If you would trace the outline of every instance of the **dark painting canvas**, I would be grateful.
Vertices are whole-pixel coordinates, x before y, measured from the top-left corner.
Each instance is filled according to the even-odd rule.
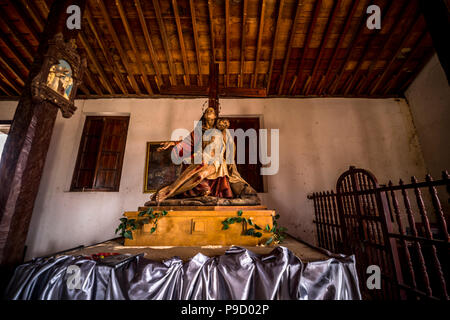
[[[173,164],[171,158],[171,154],[172,148],[158,152],[157,149],[163,142],[148,142],[147,145],[146,168],[144,180],[144,192],[149,193],[154,192],[160,188],[169,184],[176,180],[181,173],[182,169],[182,166]]]

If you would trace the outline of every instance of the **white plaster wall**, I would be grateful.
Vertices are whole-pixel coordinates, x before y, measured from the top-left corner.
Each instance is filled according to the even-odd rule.
[[[68,120],[58,115],[43,176],[26,243],[28,247],[27,258],[36,257],[83,244],[87,245],[113,238],[115,229],[123,211],[134,210],[148,199],[149,195],[142,193],[146,142],[169,139],[172,131],[177,128],[193,129],[193,121],[200,119],[202,105],[206,99],[122,99],[77,101],[78,110],[73,118]],[[306,198],[310,192],[333,189],[339,175],[351,165],[369,169],[384,183],[389,178],[408,178],[412,175],[424,175],[425,168],[407,103],[403,100],[386,99],[382,100],[372,99],[221,99],[222,115],[263,115],[263,128],[280,130],[280,166],[278,174],[267,178],[268,193],[261,194],[264,204],[281,214],[280,223],[289,228],[289,233],[315,244],[315,232],[312,203]],[[124,159],[120,192],[114,193],[101,192],[85,193],[68,192],[74,168],[81,135],[86,114],[117,114],[130,114],[130,123]]]
[[[447,169],[450,170],[450,87],[442,67],[436,54],[424,68],[405,93],[411,110],[426,164],[428,172],[437,179],[440,177],[442,171]]]

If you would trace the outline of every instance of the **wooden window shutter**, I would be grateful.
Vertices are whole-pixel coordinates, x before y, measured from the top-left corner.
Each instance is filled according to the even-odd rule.
[[[78,154],[77,162],[72,180],[71,191],[119,191],[120,181],[127,134],[129,121],[129,117],[101,117],[94,116],[86,118],[85,124]]]

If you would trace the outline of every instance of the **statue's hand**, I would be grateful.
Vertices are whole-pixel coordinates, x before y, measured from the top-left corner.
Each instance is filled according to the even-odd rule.
[[[162,143],[158,149],[157,147],[157,151],[159,152],[165,150],[166,150],[171,147],[175,146],[175,142],[173,142],[169,141],[169,142]]]

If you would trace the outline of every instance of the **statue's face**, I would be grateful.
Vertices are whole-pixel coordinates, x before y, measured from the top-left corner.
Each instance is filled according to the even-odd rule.
[[[210,107],[208,107],[205,112],[205,116],[204,116],[206,120],[215,120],[216,118],[216,116],[214,108]]]
[[[217,129],[219,130],[223,130],[229,128],[230,125],[229,120],[225,119],[219,119],[217,122]]]

